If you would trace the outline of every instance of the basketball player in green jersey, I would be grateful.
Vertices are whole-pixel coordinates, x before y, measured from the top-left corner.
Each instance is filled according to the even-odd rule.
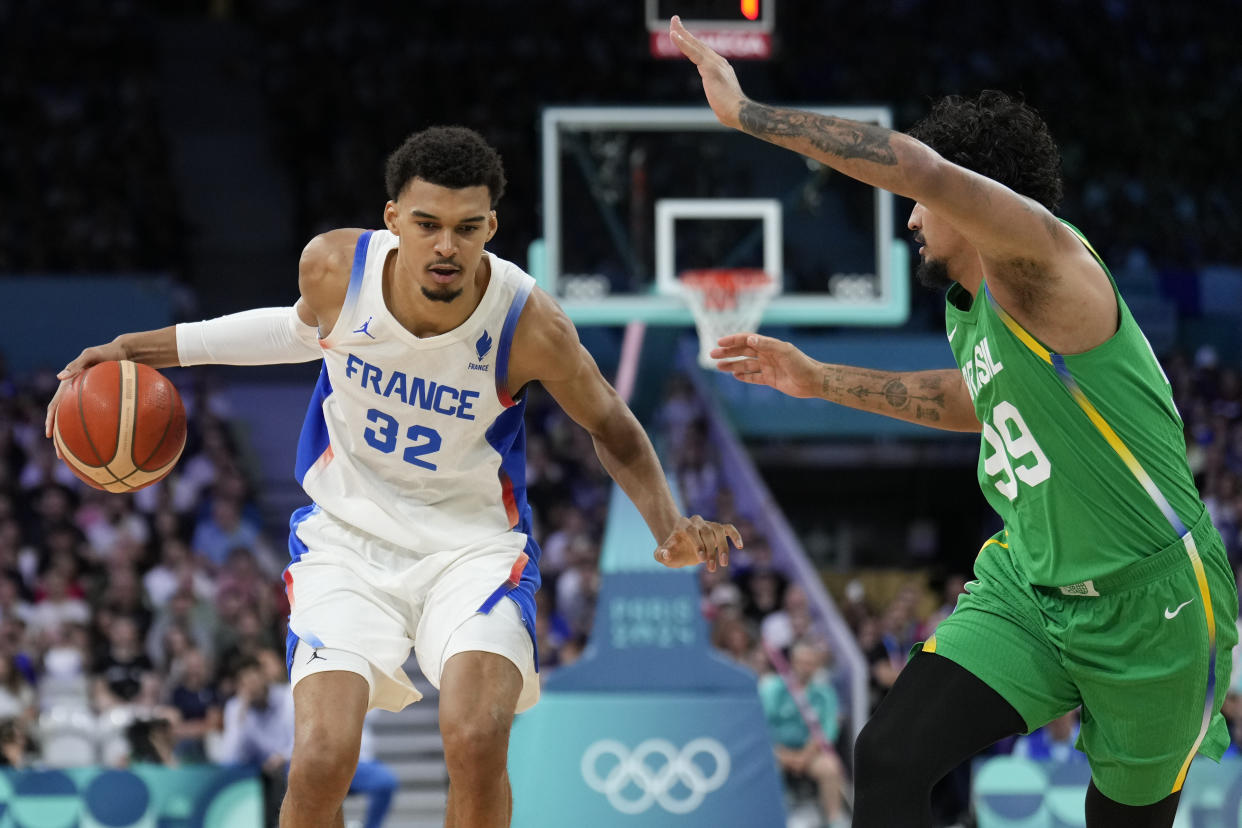
[[[929,794],[934,783],[957,764],[1008,734],[1031,731],[1081,704],[1083,715],[1080,740],[1093,772],[1086,800],[1087,826],[1171,826],[1190,761],[1198,752],[1218,760],[1229,741],[1220,708],[1227,688],[1239,606],[1232,571],[1189,472],[1180,420],[1167,379],[1099,257],[1076,229],[1052,216],[1061,194],[1058,151],[1036,112],[1000,93],[942,100],[907,136],[865,123],[763,105],[745,97],[730,65],[672,19],[672,40],[698,67],[708,101],[721,123],[807,156],[857,179],[916,201],[908,223],[921,247],[920,281],[947,289],[946,331],[958,369],[897,373],[818,363],[785,342],[753,334],[726,335],[712,355],[738,379],[801,397],[815,397],[943,429],[981,432],[978,482],[1006,528],[982,546],[966,596],[910,661],[856,742],[855,827],[931,825]]]

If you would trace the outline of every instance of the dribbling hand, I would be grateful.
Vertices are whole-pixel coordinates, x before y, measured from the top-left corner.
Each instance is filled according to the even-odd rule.
[[[45,421],[45,436],[51,440],[56,408],[73,378],[90,367],[99,363],[114,360],[122,360],[127,358],[125,351],[119,344],[114,342],[103,345],[90,347],[82,351],[80,355],[65,366],[56,376],[60,383],[48,406]],[[56,455],[60,456],[59,448]]]
[[[711,358],[716,359],[718,369],[732,374],[735,379],[752,384],[766,385],[793,397],[808,398],[821,396],[823,381],[823,372],[819,364],[788,342],[752,333],[742,333],[721,337],[716,348],[710,352]]]
[[[709,571],[715,571],[718,566],[727,566],[729,541],[739,550],[743,545],[740,534],[733,524],[723,524],[704,520],[701,516],[696,515],[690,518],[680,517],[670,536],[656,549],[655,560],[670,568],[677,568],[705,563]]]

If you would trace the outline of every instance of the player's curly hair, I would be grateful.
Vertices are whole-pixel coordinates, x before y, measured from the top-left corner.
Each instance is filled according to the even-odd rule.
[[[928,145],[946,159],[997,181],[1055,211],[1063,196],[1060,152],[1042,117],[1025,102],[995,90],[986,90],[974,98],[948,96],[936,102],[929,113],[909,130],[908,134]]]
[[[420,178],[433,184],[453,189],[485,185],[490,193],[491,206],[494,210],[505,190],[506,179],[500,154],[477,131],[459,126],[436,126],[410,135],[386,160],[385,181],[389,199],[395,201],[411,179]]]

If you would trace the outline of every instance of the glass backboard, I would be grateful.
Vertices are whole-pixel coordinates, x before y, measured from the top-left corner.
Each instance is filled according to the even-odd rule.
[[[758,267],[768,270],[781,289],[764,314],[764,324],[809,325],[892,325],[904,322],[908,314],[909,246],[895,237],[894,196],[841,175],[823,165],[720,125],[708,107],[556,107],[545,109],[542,119],[543,238],[533,246],[528,265],[543,287],[557,297],[576,324],[620,325],[636,319],[655,324],[691,325],[691,313],[679,295],[678,274],[692,269]],[[885,107],[798,107],[806,110],[891,126],[891,112]]]

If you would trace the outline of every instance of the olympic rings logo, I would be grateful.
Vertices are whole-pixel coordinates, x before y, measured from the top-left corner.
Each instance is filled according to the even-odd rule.
[[[702,737],[693,740],[680,750],[667,740],[655,738],[643,741],[632,752],[622,743],[609,739],[594,742],[583,754],[580,765],[582,777],[590,788],[605,795],[614,809],[625,814],[645,813],[654,803],[673,814],[686,814],[698,808],[708,794],[722,786],[730,773],[731,765],[730,755],[721,743],[711,738]],[[710,775],[706,774],[697,758],[706,756],[713,765]],[[600,774],[601,760],[608,756],[613,760],[604,762],[604,776]],[[625,795],[630,788],[639,791],[637,798]]]

